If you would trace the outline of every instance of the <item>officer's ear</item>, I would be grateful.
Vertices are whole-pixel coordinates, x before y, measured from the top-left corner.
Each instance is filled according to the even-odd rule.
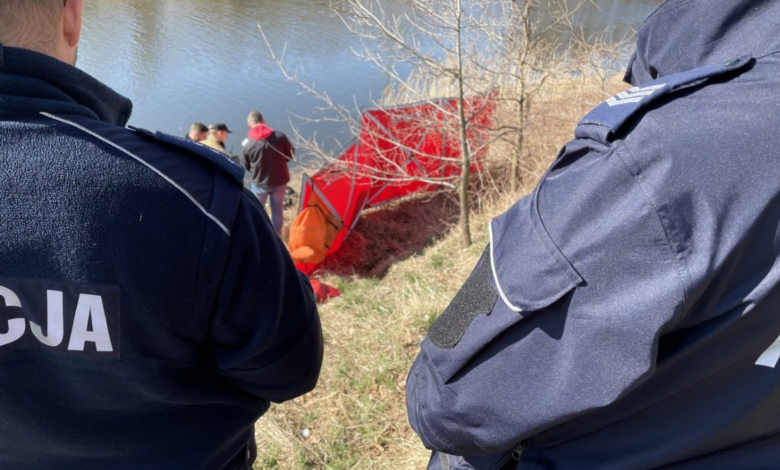
[[[59,50],[60,59],[75,66],[77,52],[77,48],[80,41],[83,21],[83,12],[84,0],[64,0],[64,10],[62,20],[60,33]]]

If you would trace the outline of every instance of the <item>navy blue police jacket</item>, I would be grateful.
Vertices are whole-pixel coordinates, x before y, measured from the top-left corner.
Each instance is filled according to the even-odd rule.
[[[72,66],[32,51],[0,46],[0,437],[0,469],[91,470],[249,469],[256,453],[253,425],[272,403],[294,398],[315,387],[322,360],[322,332],[309,280],[297,272],[256,199],[242,188],[243,170],[220,154],[179,138],[124,128],[132,109],[131,102]]]
[[[627,77],[633,86],[588,113],[534,191],[490,223],[490,244],[462,289],[430,329],[407,379],[407,406],[410,423],[433,454],[428,468],[440,470],[516,468],[523,470],[560,469],[630,470],[635,469],[780,469],[780,113],[780,0],[672,0],[662,5],[641,27]]]

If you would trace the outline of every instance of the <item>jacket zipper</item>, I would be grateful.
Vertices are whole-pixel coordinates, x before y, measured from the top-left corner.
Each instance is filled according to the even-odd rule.
[[[527,442],[523,441],[514,449],[511,455],[511,456],[514,460],[519,462],[521,458],[523,453],[527,447]]]
[[[523,453],[527,447],[527,441],[523,441],[515,447],[510,454],[495,470],[503,470],[510,461],[519,462],[521,458]],[[512,467],[513,470],[517,468],[516,466]]]

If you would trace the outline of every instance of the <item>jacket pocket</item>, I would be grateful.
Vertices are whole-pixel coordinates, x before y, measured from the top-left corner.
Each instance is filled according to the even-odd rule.
[[[492,221],[490,227],[491,241],[476,268],[456,297],[432,327],[423,346],[424,353],[443,383],[447,383],[470,361],[503,333],[530,315],[553,304],[584,281],[549,237],[536,210],[533,196],[529,195],[521,200],[506,213]]]
[[[551,239],[545,228],[536,206],[536,193],[524,198],[514,207],[490,223],[490,258],[494,281],[500,297],[510,310],[520,313],[535,311],[546,307],[558,300],[583,281],[581,277]]]

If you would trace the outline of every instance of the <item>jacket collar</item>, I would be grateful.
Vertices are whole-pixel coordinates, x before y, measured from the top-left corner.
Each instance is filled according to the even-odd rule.
[[[711,63],[724,63],[741,56],[750,55],[758,57],[780,50],[780,0],[669,0],[663,4],[646,20],[637,33],[637,49],[631,59],[624,80],[633,85],[638,85],[657,78],[689,70]]]
[[[57,114],[70,114],[83,116],[122,126],[126,125],[132,112],[132,102],[84,72],[57,59],[33,51],[0,45],[0,111],[40,112],[44,111]]]

